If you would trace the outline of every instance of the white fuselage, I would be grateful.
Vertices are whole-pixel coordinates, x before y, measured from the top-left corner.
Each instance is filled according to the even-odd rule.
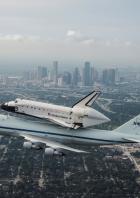
[[[81,107],[73,107],[73,108],[62,106],[46,103],[28,100],[21,99],[17,99],[14,101],[10,101],[12,102],[5,103],[5,110],[10,110],[15,112],[33,116],[40,118],[47,119],[62,126],[64,126],[70,128],[74,128],[76,125],[84,128],[92,126],[101,124],[109,121],[109,119],[101,113],[92,108],[87,106],[83,108]]]
[[[55,126],[54,124],[47,124],[42,122],[42,121],[38,122],[30,121],[11,116],[0,115],[0,134],[3,135],[18,136],[16,137],[21,136],[24,134],[34,135],[40,137],[48,138],[54,140],[65,143],[72,143],[76,145],[79,144],[91,145],[98,144],[115,144],[128,143],[130,142],[124,139],[129,136],[118,132],[102,130],[94,129],[76,129],[78,130],[70,129],[65,129],[62,127]]]

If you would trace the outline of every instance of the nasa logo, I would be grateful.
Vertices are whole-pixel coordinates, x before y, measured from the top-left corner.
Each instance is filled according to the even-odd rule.
[[[133,124],[136,126],[140,126],[140,122],[136,121],[135,120]]]

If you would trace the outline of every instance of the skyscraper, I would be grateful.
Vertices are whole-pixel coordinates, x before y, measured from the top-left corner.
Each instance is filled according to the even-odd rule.
[[[116,70],[114,69],[105,69],[107,70],[103,70],[103,83],[107,85],[115,84],[116,76]]]
[[[40,79],[47,77],[47,67],[38,66],[38,73],[37,71],[38,75],[38,80],[42,80]]]
[[[80,81],[80,75],[79,68],[77,66],[74,70],[73,75],[73,85],[76,86],[77,86],[79,81]]]
[[[64,86],[65,85],[70,85],[71,83],[72,77],[70,72],[64,72],[63,77]]]
[[[90,70],[91,70],[90,75],[91,80],[89,81],[91,81],[91,85],[93,85],[95,81],[95,71],[94,67],[91,67]]]
[[[91,86],[92,85],[91,76],[91,69],[90,62],[85,62],[85,64],[83,70],[83,85],[86,86]]]
[[[56,87],[58,83],[58,81],[57,83],[58,73],[58,61],[54,61],[53,64],[53,80],[55,84]]]

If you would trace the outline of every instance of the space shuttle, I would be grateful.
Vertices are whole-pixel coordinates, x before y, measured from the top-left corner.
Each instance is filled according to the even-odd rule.
[[[62,106],[53,104],[23,99],[17,99],[14,101],[10,101],[2,104],[1,107],[2,109],[7,111],[10,112],[14,112],[20,114],[22,114],[39,118],[50,121],[51,122],[64,127],[76,129],[81,128],[93,127],[93,126],[108,122],[110,121],[110,119],[98,111],[93,108],[92,109],[92,105],[97,99],[101,93],[99,90],[95,90],[83,98],[71,107]]]

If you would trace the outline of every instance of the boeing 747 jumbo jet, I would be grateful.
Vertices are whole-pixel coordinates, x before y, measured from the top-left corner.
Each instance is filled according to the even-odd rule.
[[[21,99],[17,99],[14,101],[7,102],[1,105],[1,108],[7,111],[15,112],[18,113],[32,116],[44,119],[46,119],[52,122],[67,128],[74,128],[74,129],[90,127],[92,126],[101,124],[109,121],[111,120],[104,115],[91,107],[92,105],[99,96],[101,92],[99,91],[93,91],[88,95],[72,106],[72,108],[68,107],[62,106],[46,103],[29,100]]]
[[[66,151],[70,151],[80,153],[87,152],[80,149],[70,147],[68,144],[79,145],[91,145],[91,146],[96,144],[100,145],[111,144],[134,143],[140,143],[140,115],[131,120],[118,128],[112,131],[94,129],[90,128],[85,128],[87,129],[80,128],[76,130],[68,128],[67,129],[63,127],[52,124],[43,123],[42,121],[38,122],[30,121],[26,119],[22,119],[17,117],[4,115],[0,115],[0,135],[15,136],[24,139],[23,147],[30,149],[44,149],[45,154],[48,156],[62,156],[66,154]]]

